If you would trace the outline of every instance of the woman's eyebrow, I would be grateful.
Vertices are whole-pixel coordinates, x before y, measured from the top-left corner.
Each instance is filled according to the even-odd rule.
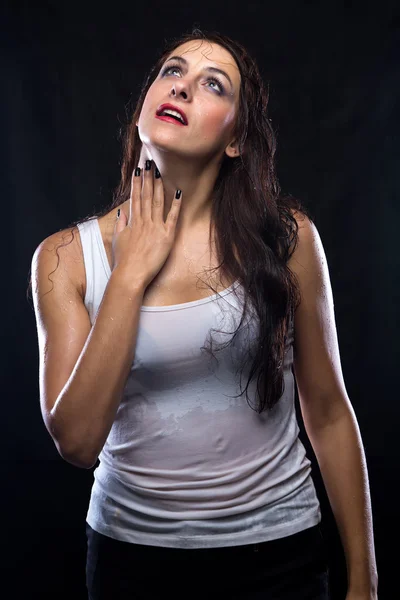
[[[218,68],[214,67],[205,67],[204,70],[216,73],[218,73],[224,76],[229,82],[231,86],[233,89],[233,85],[231,79],[228,74],[224,71]],[[181,56],[173,56],[164,61],[167,62],[173,60],[177,61],[181,63],[187,67],[188,63],[186,59]]]

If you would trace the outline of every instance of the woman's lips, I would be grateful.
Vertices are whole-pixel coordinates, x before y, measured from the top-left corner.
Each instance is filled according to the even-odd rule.
[[[156,115],[156,118],[167,122],[173,123],[180,126],[185,126],[184,124],[170,116],[164,115],[165,116],[160,116]]]

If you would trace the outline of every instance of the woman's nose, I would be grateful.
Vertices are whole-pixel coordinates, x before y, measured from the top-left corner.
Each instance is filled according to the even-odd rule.
[[[177,96],[181,95],[182,97],[186,99],[188,98],[190,93],[189,88],[189,87],[186,82],[182,81],[175,81],[171,89],[171,95],[173,96]]]

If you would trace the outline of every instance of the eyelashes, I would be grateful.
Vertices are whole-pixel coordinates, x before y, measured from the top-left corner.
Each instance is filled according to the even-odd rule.
[[[220,91],[216,90],[218,94],[225,92],[224,87],[222,83],[219,78],[213,76],[209,77],[208,76],[208,81],[215,83],[219,86],[220,90]],[[162,76],[166,75],[168,71],[173,70],[179,70],[181,73],[181,67],[177,65],[170,65],[168,66],[163,68],[161,74]],[[216,88],[211,88],[214,89]]]

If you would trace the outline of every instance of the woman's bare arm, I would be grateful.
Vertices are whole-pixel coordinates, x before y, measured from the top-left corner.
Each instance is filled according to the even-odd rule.
[[[83,300],[76,274],[78,263],[82,264],[82,252],[76,240],[58,250],[60,261],[57,267],[57,256],[55,250],[62,240],[61,231],[45,239],[37,248],[32,259],[32,290],[38,334],[40,365],[40,402],[44,422],[61,456],[69,462],[79,467],[88,468],[94,465],[111,428],[134,357],[141,306],[145,288],[141,280],[129,280],[115,268],[108,283],[94,323],[92,328]]]
[[[112,243],[113,269],[92,328],[84,303],[77,273],[83,266],[83,255],[79,232],[68,245],[61,245],[63,232],[54,234],[42,242],[36,250],[32,259],[33,296],[38,332],[40,359],[40,393],[42,413],[46,426],[62,456],[74,465],[90,468],[96,461],[111,428],[134,357],[142,302],[146,288],[163,266],[173,246],[181,204],[181,190],[177,192],[164,222],[164,192],[160,172],[152,168],[152,161],[147,160],[144,173],[139,167],[133,171],[129,207],[129,220],[123,209],[115,224]],[[61,260],[57,266],[56,246]]]

